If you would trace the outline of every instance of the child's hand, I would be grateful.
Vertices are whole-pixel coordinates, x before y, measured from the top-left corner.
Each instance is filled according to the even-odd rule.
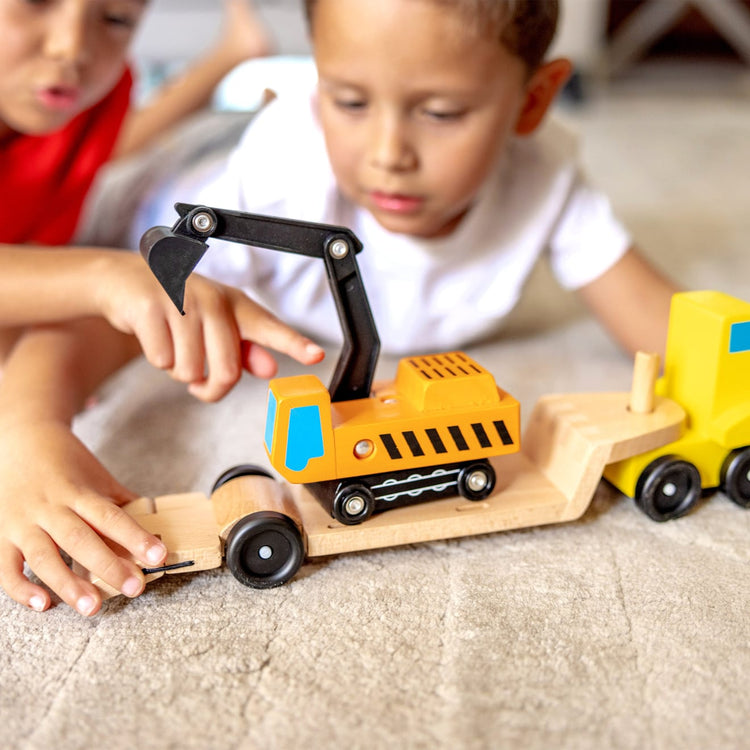
[[[304,364],[315,364],[325,356],[321,348],[283,323],[239,290],[194,274],[187,280],[184,304],[186,315],[182,317],[139,255],[118,252],[109,254],[107,268],[95,285],[99,308],[110,324],[119,330],[137,337],[147,360],[157,368],[167,370],[175,380],[188,384],[190,393],[203,401],[214,401],[223,397],[238,381],[244,369],[258,377],[269,378],[276,373],[276,362],[264,345],[286,354]]]
[[[101,595],[94,585],[74,574],[61,558],[60,549],[84,567],[127,596],[134,597],[142,593],[145,583],[141,568],[129,559],[118,556],[105,541],[120,547],[146,566],[153,567],[162,564],[168,552],[158,539],[145,531],[119,506],[136,497],[117,482],[73,434],[66,424],[51,420],[5,419],[0,424],[0,584],[15,601],[41,612],[50,606],[50,595],[46,589],[28,579],[23,570],[24,560],[35,574],[64,601],[83,615],[94,615],[101,607]]]

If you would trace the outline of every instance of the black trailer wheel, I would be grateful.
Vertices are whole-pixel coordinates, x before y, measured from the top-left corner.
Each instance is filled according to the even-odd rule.
[[[211,492],[212,493],[228,482],[236,478],[244,476],[264,476],[269,478],[273,478],[271,474],[262,467],[252,464],[241,464],[236,466],[229,468],[218,477],[213,486]]]
[[[732,501],[743,508],[750,508],[750,446],[733,450],[727,457],[722,468],[721,477],[723,490]]]
[[[482,500],[489,496],[495,485],[496,476],[493,468],[488,461],[479,461],[468,464],[461,469],[458,480],[458,491],[461,496],[472,501],[477,501]]]
[[[663,456],[656,459],[643,470],[637,482],[635,501],[639,508],[654,521],[661,522],[680,517],[690,511],[700,498],[702,489],[700,475],[696,467],[691,463],[674,456]]]
[[[304,547],[300,533],[294,522],[286,515],[273,511],[258,511],[240,519],[230,531],[225,548],[225,556],[227,565],[233,574],[242,584],[256,588],[269,588],[282,585],[292,579],[302,563],[304,556]]]
[[[373,494],[369,488],[363,484],[355,483],[341,485],[336,492],[333,502],[332,515],[339,522],[346,525],[356,525],[368,519],[373,513],[375,502]]]

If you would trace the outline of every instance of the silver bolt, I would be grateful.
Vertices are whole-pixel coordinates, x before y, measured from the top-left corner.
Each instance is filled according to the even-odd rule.
[[[371,453],[373,449],[373,445],[371,441],[366,439],[364,439],[357,442],[354,449],[355,456],[362,458],[367,457]]]
[[[261,559],[266,560],[270,559],[273,554],[273,550],[269,545],[265,545],[260,547],[258,551],[258,555]]]
[[[674,496],[677,492],[677,488],[675,484],[670,481],[663,486],[662,491],[663,495],[670,497]]]
[[[475,471],[469,476],[467,484],[470,489],[474,492],[479,492],[486,488],[488,481],[488,477],[484,471]]]
[[[347,255],[349,251],[349,247],[347,243],[343,239],[339,239],[330,244],[329,251],[330,255],[334,258],[338,260],[343,259]]]
[[[206,212],[199,212],[193,217],[192,222],[194,229],[202,233],[210,231],[216,226],[212,216]]]
[[[364,511],[365,503],[363,498],[355,495],[351,497],[346,501],[345,506],[346,513],[351,516],[355,516]]]

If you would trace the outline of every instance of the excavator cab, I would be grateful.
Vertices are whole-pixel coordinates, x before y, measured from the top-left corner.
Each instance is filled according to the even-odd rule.
[[[293,483],[308,483],[330,478],[335,473],[335,454],[332,437],[330,393],[315,375],[302,375],[273,380],[269,385],[264,444],[271,464],[284,478]]]

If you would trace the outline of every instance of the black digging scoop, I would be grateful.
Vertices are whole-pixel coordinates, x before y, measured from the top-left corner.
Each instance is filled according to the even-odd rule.
[[[207,244],[200,239],[174,233],[172,229],[164,226],[155,226],[144,232],[140,242],[140,251],[155,276],[179,311],[184,315],[183,305],[186,281],[208,248]]]

